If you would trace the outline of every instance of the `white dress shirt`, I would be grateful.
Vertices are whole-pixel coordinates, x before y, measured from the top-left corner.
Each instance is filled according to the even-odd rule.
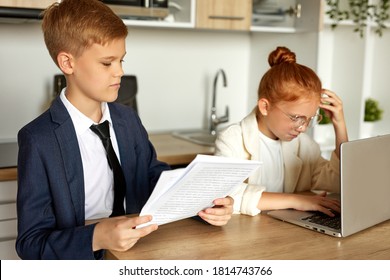
[[[66,97],[66,87],[61,92],[60,98],[69,113],[75,128],[82,160],[84,179],[85,203],[85,220],[107,217],[111,214],[113,206],[113,173],[109,166],[105,149],[100,139],[90,128],[91,124],[96,124],[89,118],[72,105]],[[110,125],[110,134],[113,147],[120,162],[117,142],[111,119],[108,105],[105,102],[101,104],[102,112],[102,118],[99,123],[109,120]]]
[[[266,186],[266,192],[283,192],[284,188],[283,184],[284,182],[284,171],[282,150],[281,141],[279,140],[274,140],[264,135],[262,132],[258,131],[259,135],[259,146],[262,147],[259,151],[259,161],[266,163],[262,165],[261,170],[261,181],[259,185]]]

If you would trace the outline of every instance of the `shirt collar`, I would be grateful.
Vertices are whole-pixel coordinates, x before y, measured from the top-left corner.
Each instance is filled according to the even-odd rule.
[[[66,88],[64,88],[61,92],[60,96],[61,100],[65,106],[72,119],[77,135],[81,135],[87,131],[89,131],[89,129],[92,124],[96,124],[95,122],[86,116],[82,113],[67,99],[65,94],[66,90]],[[108,120],[112,125],[109,108],[106,101],[101,103],[102,116],[101,121],[100,119],[99,123],[105,122],[103,121]]]

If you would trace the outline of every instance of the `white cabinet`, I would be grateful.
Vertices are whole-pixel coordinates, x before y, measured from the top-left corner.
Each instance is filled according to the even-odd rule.
[[[290,33],[301,32],[317,32],[322,28],[323,22],[323,16],[324,2],[317,0],[287,0],[283,1],[265,0],[253,0],[253,7],[251,31],[264,32]]]
[[[20,259],[16,253],[15,248],[15,240],[5,240],[0,242],[0,259],[3,260],[18,260]]]
[[[147,27],[170,28],[195,28],[195,22],[196,0],[170,0],[168,3],[169,14],[166,18],[162,19],[139,20],[133,19],[123,19],[124,23],[129,26]]]
[[[0,184],[0,259],[4,260],[8,259],[19,259],[16,253],[15,248],[15,242],[17,234],[17,222],[16,207],[16,203],[17,181],[1,181]]]

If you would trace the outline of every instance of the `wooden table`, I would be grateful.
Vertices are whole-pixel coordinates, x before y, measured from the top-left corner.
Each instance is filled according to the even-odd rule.
[[[135,246],[126,252],[107,251],[106,259],[150,259],[148,260],[159,259],[171,260],[175,259],[198,260],[260,259],[267,260],[298,260],[355,259],[390,259],[390,220],[345,238],[338,238],[329,236],[274,219],[263,213],[254,217],[243,215],[234,215],[227,225],[220,227],[211,226],[192,219],[187,219],[160,226],[158,230],[139,240]]]

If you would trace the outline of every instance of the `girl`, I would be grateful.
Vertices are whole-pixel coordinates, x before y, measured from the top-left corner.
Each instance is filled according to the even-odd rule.
[[[216,155],[257,160],[263,162],[263,166],[255,173],[233,194],[235,212],[250,215],[256,215],[262,210],[268,210],[294,208],[300,210],[314,210],[319,211],[334,217],[332,210],[339,212],[341,208],[339,202],[326,196],[326,192],[339,192],[340,183],[339,172],[339,148],[341,143],[348,141],[347,131],[344,118],[342,102],[336,94],[328,90],[322,89],[321,82],[313,70],[297,63],[295,54],[285,47],[278,47],[269,55],[268,62],[271,67],[261,79],[258,91],[258,101],[254,110],[239,123],[231,125],[219,133],[216,143]],[[304,132],[319,122],[322,116],[318,114],[318,108],[322,108],[331,119],[335,132],[335,149],[329,161],[321,157],[321,152],[318,144]],[[321,190],[320,194],[314,196],[312,190]]]

